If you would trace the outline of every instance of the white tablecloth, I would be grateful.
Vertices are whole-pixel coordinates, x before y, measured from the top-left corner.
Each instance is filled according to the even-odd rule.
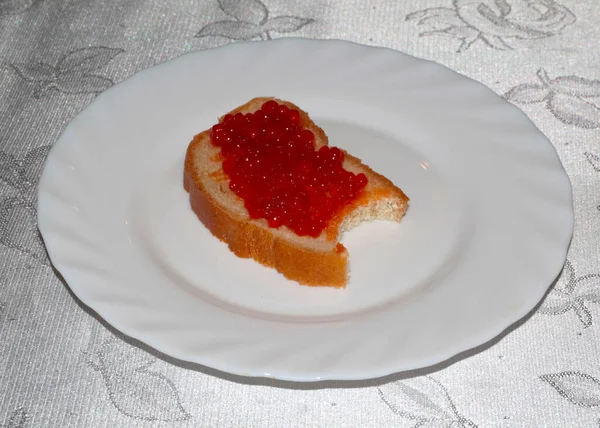
[[[38,427],[552,427],[597,427],[600,423],[600,75],[600,4],[595,0],[311,0],[300,2],[288,0],[156,0],[102,1],[0,0],[0,315],[0,426],[13,428]],[[576,219],[574,236],[565,270],[540,307],[496,341],[429,370],[397,375],[373,382],[298,384],[235,377],[176,362],[122,336],[81,304],[51,267],[36,228],[35,187],[46,155],[68,123],[100,92],[140,70],[190,52],[243,40],[277,38],[287,36],[346,40],[398,50],[443,64],[484,84],[522,108],[556,148],[573,184]]]

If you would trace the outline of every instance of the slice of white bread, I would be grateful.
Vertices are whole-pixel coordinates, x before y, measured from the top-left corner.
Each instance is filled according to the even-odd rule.
[[[288,278],[305,285],[320,286],[345,287],[348,281],[348,252],[340,242],[342,233],[351,229],[364,221],[380,219],[400,222],[408,207],[409,198],[388,179],[373,171],[358,159],[345,152],[343,168],[356,174],[362,172],[368,177],[368,183],[356,199],[336,213],[319,237],[299,236],[285,226],[274,228],[269,227],[265,219],[251,219],[242,200],[229,187],[229,178],[222,170],[221,148],[211,143],[210,129],[195,135],[187,150],[184,171],[184,187],[189,193],[192,210],[215,237],[228,244],[231,251],[239,257],[252,258],[261,264],[275,269]],[[273,98],[254,98],[245,104],[228,113],[252,113],[260,109],[265,101],[274,100],[300,112],[300,122],[302,127],[314,132],[316,149],[328,145],[328,137],[309,117],[306,113],[292,103]]]

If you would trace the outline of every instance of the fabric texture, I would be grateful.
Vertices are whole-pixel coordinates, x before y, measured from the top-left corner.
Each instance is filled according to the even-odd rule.
[[[597,427],[600,423],[600,55],[600,4],[595,0],[304,0],[171,0],[90,1],[86,0],[0,0],[0,426],[14,428],[45,427],[554,427]],[[303,384],[240,378],[177,362],[123,336],[79,302],[49,263],[36,225],[35,190],[45,157],[68,123],[101,92],[139,71],[189,52],[246,40],[270,39],[287,36],[345,40],[391,48],[438,62],[486,85],[522,109],[555,146],[573,185],[576,220],[573,239],[564,272],[538,308],[497,340],[433,368],[374,381]]]

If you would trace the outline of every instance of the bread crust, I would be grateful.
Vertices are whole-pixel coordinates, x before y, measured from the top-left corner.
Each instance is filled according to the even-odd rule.
[[[348,281],[348,251],[343,245],[337,242],[343,222],[358,208],[379,199],[392,200],[395,204],[392,213],[387,215],[387,219],[400,221],[408,206],[408,197],[388,179],[376,173],[352,156],[347,154],[346,163],[366,174],[370,180],[377,180],[379,185],[372,191],[363,193],[351,204],[347,206],[333,218],[324,233],[331,246],[324,251],[306,247],[288,238],[277,229],[270,228],[264,221],[252,220],[222,205],[204,182],[208,180],[223,181],[229,182],[227,176],[223,173],[218,177],[208,174],[198,168],[196,157],[203,144],[212,144],[210,140],[210,129],[196,135],[188,146],[184,168],[184,189],[189,192],[191,208],[200,220],[214,236],[226,243],[231,251],[237,256],[243,258],[251,258],[263,265],[275,269],[289,279],[304,285],[315,286],[345,287]],[[275,99],[278,102],[300,111],[302,124],[310,128],[320,145],[328,145],[327,137],[321,128],[315,125],[304,111],[290,103]],[[273,98],[256,98],[235,109],[231,113],[255,111],[259,109],[263,102]],[[239,203],[243,205],[243,201],[239,198]]]

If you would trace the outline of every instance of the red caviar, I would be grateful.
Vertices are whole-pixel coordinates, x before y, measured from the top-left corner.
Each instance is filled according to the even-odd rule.
[[[212,127],[210,136],[213,144],[220,147],[223,158],[223,171],[230,179],[229,188],[242,199],[251,218],[265,218],[270,227],[276,228],[285,225],[300,236],[319,236],[336,212],[355,199],[369,181],[363,173],[355,174],[342,168],[344,153],[336,147],[325,147],[315,150],[315,135],[301,126],[299,112],[271,100],[264,103],[259,111],[247,114],[226,115],[222,122]]]

